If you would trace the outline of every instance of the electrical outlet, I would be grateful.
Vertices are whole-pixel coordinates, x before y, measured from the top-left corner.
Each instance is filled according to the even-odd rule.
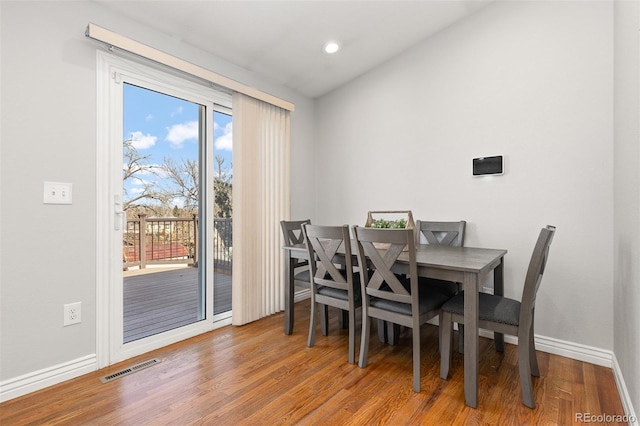
[[[77,303],[65,304],[64,307],[64,318],[63,325],[66,326],[79,323],[81,322],[81,302],[75,302]]]

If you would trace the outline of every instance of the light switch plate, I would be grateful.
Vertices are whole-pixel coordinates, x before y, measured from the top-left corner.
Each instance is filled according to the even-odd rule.
[[[72,204],[72,183],[48,182],[44,181],[44,191],[43,204]]]

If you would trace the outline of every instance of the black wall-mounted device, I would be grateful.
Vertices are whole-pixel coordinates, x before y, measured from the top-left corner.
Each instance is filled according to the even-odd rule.
[[[473,176],[496,175],[503,175],[504,170],[503,156],[492,156],[488,157],[481,157],[473,159]]]

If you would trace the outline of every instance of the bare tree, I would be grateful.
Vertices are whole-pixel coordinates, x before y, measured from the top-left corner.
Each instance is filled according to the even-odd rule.
[[[199,166],[197,160],[183,159],[178,163],[174,159],[165,157],[162,168],[165,175],[164,177],[168,185],[163,190],[166,196],[165,202],[170,206],[178,204],[182,204],[183,208],[189,211],[197,211],[199,198]]]
[[[216,166],[215,164],[214,193],[215,200],[214,211],[214,216],[228,218],[232,216],[232,176],[229,168],[224,167],[225,159],[219,155],[215,157]]]
[[[129,194],[124,184],[123,205],[123,211],[135,210],[139,210],[162,201],[162,195],[156,190],[155,179],[158,175],[158,167],[150,163],[151,155],[141,156],[133,144],[133,138],[123,141],[124,158],[123,173],[123,182],[134,181],[142,186],[140,191],[135,194]],[[155,201],[155,203],[144,203],[144,201]]]
[[[143,213],[152,214],[156,216],[178,215],[189,215],[197,212],[199,207],[199,165],[197,160],[183,159],[178,161],[169,157],[164,157],[162,165],[152,165],[150,155],[140,155],[133,143],[133,139],[124,140],[124,155],[123,180],[134,182],[139,189],[135,194],[128,193],[125,184],[124,189],[124,210],[130,214]],[[225,160],[222,156],[215,156],[214,173],[214,216],[229,218],[232,214],[232,176],[230,166],[226,167]]]

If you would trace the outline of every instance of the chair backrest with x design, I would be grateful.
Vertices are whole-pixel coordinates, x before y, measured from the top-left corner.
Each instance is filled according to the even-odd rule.
[[[316,262],[311,262],[311,266],[312,279],[314,287],[319,286],[325,286],[334,288],[339,290],[350,291],[349,284],[353,285],[352,278],[352,274],[348,274],[344,275],[336,266],[334,259],[338,256],[344,256],[346,271],[352,271],[351,246],[348,226],[320,226],[306,225],[303,227],[306,238],[307,246],[310,259],[316,258]],[[337,253],[341,246],[345,248],[343,253]]]
[[[284,244],[288,246],[299,244],[304,244],[304,237],[302,231],[302,225],[311,223],[310,218],[305,220],[291,221],[287,221],[283,220],[280,222],[284,240]],[[308,264],[306,260],[297,259],[290,265],[294,268],[297,268],[301,266],[305,266]]]
[[[427,221],[416,220],[417,236],[417,244],[433,244],[455,246],[459,247],[464,246],[464,232],[465,234],[466,221],[449,222]]]
[[[369,274],[361,274],[363,297],[363,305],[371,316],[411,327],[415,325],[412,317],[419,318],[418,299],[418,285],[416,255],[413,230],[409,229],[382,229],[355,227],[353,229],[357,245],[358,265],[368,262]],[[404,261],[405,269],[401,271],[396,269],[398,259],[404,252],[408,258],[408,265]],[[408,279],[408,284],[403,285],[396,274],[398,271],[406,275]],[[369,303],[372,297],[389,303],[373,304]],[[402,309],[399,304],[409,305]],[[404,311],[401,316],[399,311]],[[409,311],[411,316],[406,316]]]

